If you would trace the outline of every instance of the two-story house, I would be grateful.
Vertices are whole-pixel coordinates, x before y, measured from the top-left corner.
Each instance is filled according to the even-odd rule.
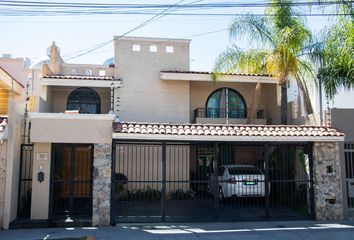
[[[236,74],[223,74],[215,82],[211,72],[195,72],[190,70],[189,40],[153,38],[114,37],[114,64],[97,66],[64,63],[56,44],[51,45],[49,52],[50,62],[43,65],[41,79],[36,82],[40,93],[36,100],[38,112],[30,113],[30,141],[33,146],[30,164],[26,165],[26,159],[22,157],[20,173],[29,167],[30,183],[21,175],[18,193],[13,187],[14,206],[10,206],[11,221],[24,212],[28,219],[45,222],[82,223],[87,220],[93,225],[105,225],[121,222],[206,221],[221,220],[315,219],[343,219],[343,204],[337,142],[344,140],[344,134],[333,128],[318,126],[279,125],[280,119],[279,108],[280,104],[279,89],[276,79],[268,75]]]

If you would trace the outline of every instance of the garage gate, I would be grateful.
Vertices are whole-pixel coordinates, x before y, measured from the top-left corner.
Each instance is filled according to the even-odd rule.
[[[312,144],[283,143],[279,144],[261,143],[183,142],[154,142],[118,141],[113,144],[112,185],[112,209],[111,218],[113,222],[166,222],[189,221],[240,221],[310,219],[314,218],[312,151]]]

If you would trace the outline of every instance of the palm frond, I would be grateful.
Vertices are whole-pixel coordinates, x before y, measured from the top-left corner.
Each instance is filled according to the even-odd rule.
[[[266,59],[267,53],[266,51],[252,50],[244,51],[239,48],[235,45],[226,50],[226,51],[220,54],[216,61],[214,69],[215,74],[226,73],[245,73],[262,74],[266,74]]]
[[[237,17],[232,21],[229,27],[229,32],[230,38],[234,39],[238,39],[245,35],[250,41],[250,42],[259,44],[260,43],[266,44],[274,46],[272,33],[269,28],[269,25],[266,18],[249,14],[245,14],[245,15]]]

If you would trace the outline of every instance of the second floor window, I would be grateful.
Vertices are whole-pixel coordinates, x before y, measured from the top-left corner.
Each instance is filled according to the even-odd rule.
[[[230,88],[222,88],[217,90],[210,94],[207,101],[206,106],[206,116],[210,118],[247,118],[247,111],[246,104],[242,96],[236,91]]]
[[[99,96],[96,91],[90,88],[85,87],[81,87],[74,90],[69,96],[67,102],[67,110],[77,110],[81,113],[90,114],[100,114],[101,112],[101,101]]]

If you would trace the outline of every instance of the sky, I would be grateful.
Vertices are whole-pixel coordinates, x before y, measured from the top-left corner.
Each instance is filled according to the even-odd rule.
[[[75,56],[75,52],[105,42],[125,33],[152,17],[154,15],[104,15],[76,16],[8,16],[0,15],[0,28],[2,32],[0,39],[0,56],[5,53],[12,54],[13,57],[27,57],[34,60],[45,55],[48,46],[55,41],[65,59]],[[232,16],[171,16],[167,15],[129,34],[128,36],[175,38],[184,38],[191,39],[190,51],[191,59],[191,70],[200,71],[211,71],[217,56],[231,44],[235,42],[231,40],[226,29],[233,18]],[[69,63],[82,63],[101,64],[107,59],[113,56],[113,42],[101,48],[81,57],[68,60]],[[264,13],[264,7],[250,9],[246,8],[207,9],[188,11],[195,13],[244,13],[248,12],[257,13]],[[317,32],[322,28],[330,25],[331,21],[328,16],[312,17],[306,17],[306,23],[311,30]],[[147,3],[146,1],[140,0],[128,1],[100,0],[75,0],[75,2],[98,3]],[[248,39],[239,39],[235,43],[242,48],[250,48]],[[196,2],[201,3],[228,3],[224,1],[205,1],[185,0],[179,4]],[[179,0],[159,1],[148,1],[148,3],[165,3],[176,4]],[[228,1],[228,2],[241,3],[250,2],[245,0]],[[73,2],[65,0],[56,0],[56,2]],[[300,12],[309,12],[304,7]],[[264,0],[256,0],[251,2],[264,2]],[[181,9],[177,9],[173,12],[181,12]],[[311,12],[318,12],[314,7]],[[37,0],[41,1],[54,2],[49,0]]]

